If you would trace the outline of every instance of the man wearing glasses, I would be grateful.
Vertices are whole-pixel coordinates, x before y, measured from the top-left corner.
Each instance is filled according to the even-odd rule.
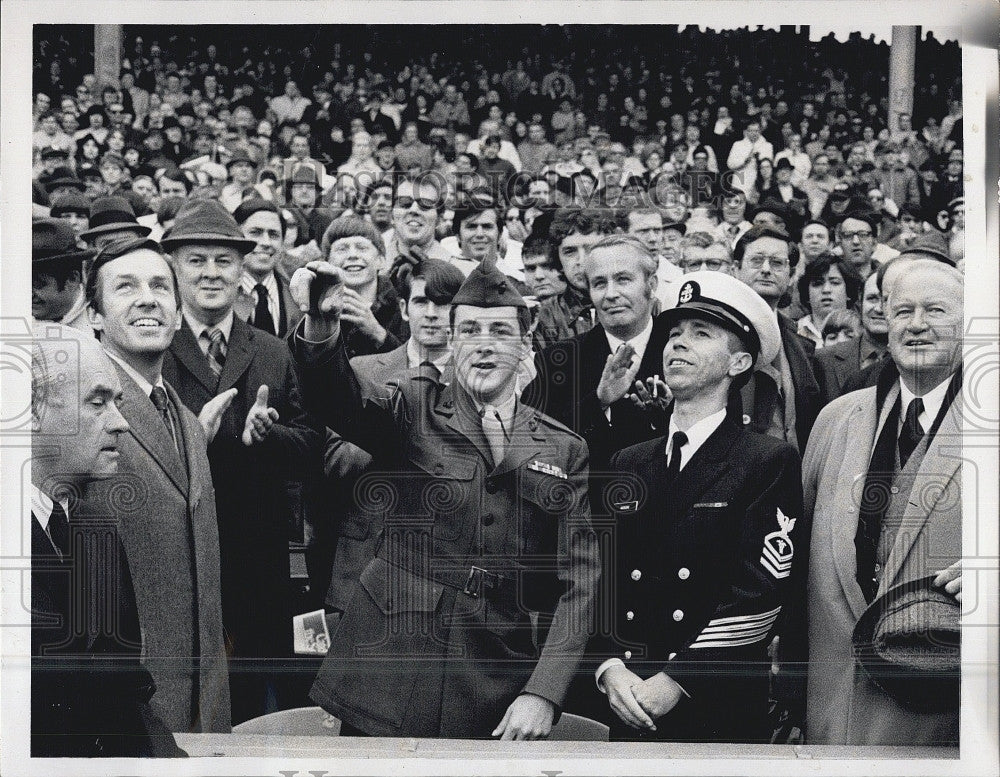
[[[810,363],[810,346],[806,340],[797,335],[795,322],[776,310],[791,284],[791,278],[799,258],[798,247],[786,232],[759,226],[751,229],[738,241],[734,252],[735,276],[755,290],[775,312],[781,333],[782,347],[772,362],[756,364],[754,378],[742,389],[743,421],[757,431],[769,434],[792,444],[801,452],[804,448],[813,423],[820,408],[820,390]]]
[[[878,215],[871,211],[853,210],[847,213],[836,229],[837,239],[844,256],[855,268],[864,280],[878,267],[872,257],[875,252],[879,221]]]
[[[392,229],[383,235],[386,248],[386,259],[390,267],[389,277],[395,282],[404,266],[413,266],[426,257],[449,262],[453,257],[434,236],[440,212],[444,205],[444,194],[429,175],[418,179],[400,181],[393,196]]]
[[[679,265],[684,274],[702,270],[717,271],[732,275],[732,252],[727,243],[716,239],[706,232],[694,232],[683,239],[683,253]]]

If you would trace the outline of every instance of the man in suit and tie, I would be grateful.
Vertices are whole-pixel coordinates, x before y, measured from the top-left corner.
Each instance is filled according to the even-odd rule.
[[[54,323],[37,324],[33,332],[31,410],[32,425],[31,510],[31,756],[36,757],[126,757],[179,754],[171,737],[147,704],[154,691],[153,680],[140,663],[141,637],[129,564],[115,522],[106,516],[90,521],[76,514],[79,499],[95,481],[114,476],[119,463],[119,438],[130,430],[118,407],[123,395],[118,374],[92,335]]]
[[[752,376],[754,361],[773,359],[781,344],[778,326],[768,305],[741,281],[712,270],[686,274],[675,290],[674,306],[660,315],[670,332],[662,358],[664,378],[673,395],[666,435],[624,449],[613,455],[604,501],[615,521],[607,568],[610,621],[594,644],[603,661],[596,671],[597,683],[618,720],[613,730],[618,738],[676,741],[768,742],[772,728],[768,715],[770,660],[766,651],[783,614],[805,585],[807,525],[803,525],[799,457],[793,446],[750,430],[729,408],[730,395]]]
[[[734,251],[735,276],[756,291],[775,313],[781,334],[782,346],[772,360],[758,360],[752,379],[744,385],[739,397],[734,397],[734,410],[741,410],[744,423],[752,425],[754,430],[772,435],[794,445],[800,452],[804,450],[812,426],[820,407],[820,390],[811,365],[811,343],[797,334],[796,322],[776,310],[791,285],[791,279],[799,258],[798,246],[786,232],[767,226],[755,226],[740,238]]]
[[[85,507],[93,516],[110,515],[117,519],[133,573],[145,662],[158,688],[150,703],[172,731],[226,733],[230,731],[230,702],[221,608],[218,528],[205,433],[211,435],[236,392],[231,389],[205,405],[202,412],[206,430],[162,377],[163,358],[181,323],[180,298],[172,268],[155,240],[135,236],[104,245],[94,260],[85,289],[93,325],[123,387],[122,411],[130,430],[119,438],[121,461],[117,473],[93,489]],[[127,501],[115,496],[133,489],[137,497]]]
[[[825,407],[819,416],[803,461],[805,515],[812,518],[808,600],[809,659],[806,736],[811,743],[873,745],[958,744],[958,708],[922,712],[901,702],[870,679],[852,654],[852,632],[866,611],[879,607],[879,598],[895,586],[933,576],[933,585],[961,600],[962,485],[961,481],[963,277],[958,270],[934,259],[917,258],[906,262],[906,272],[886,274],[884,288],[890,362],[879,376],[877,385],[844,395]],[[911,623],[915,634],[932,627],[918,612]]]
[[[657,279],[657,259],[635,235],[606,235],[590,247],[583,267],[599,323],[587,332],[549,346],[536,359],[538,376],[524,391],[525,401],[565,424],[585,438],[590,449],[592,473],[603,472],[613,452],[657,435],[646,410],[635,405],[627,395],[634,391],[636,382],[644,383],[661,373],[663,348],[666,344],[668,329],[664,321],[653,317]]]
[[[237,316],[259,329],[283,338],[303,316],[293,303],[288,290],[288,278],[281,270],[278,262],[283,244],[285,225],[278,208],[272,203],[259,198],[244,200],[233,212],[233,216],[246,238],[255,242],[255,248],[244,258],[244,271],[234,308]]]
[[[287,346],[281,340],[246,323],[233,312],[243,270],[243,257],[257,245],[246,239],[231,215],[215,200],[196,200],[186,204],[162,242],[176,270],[182,303],[182,322],[164,359],[163,376],[191,412],[200,414],[208,401],[234,388],[236,393],[208,449],[218,517],[221,560],[223,621],[230,644],[230,682],[234,723],[272,711],[283,702],[280,660],[291,656],[289,542],[292,509],[285,481],[303,479],[319,462],[320,430],[301,409],[298,385]]]

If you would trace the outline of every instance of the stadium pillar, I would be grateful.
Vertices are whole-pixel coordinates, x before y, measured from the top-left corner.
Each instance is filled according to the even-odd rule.
[[[892,30],[889,75],[889,127],[892,132],[898,129],[898,116],[903,113],[912,114],[913,101],[917,26],[894,26]]]
[[[98,82],[101,87],[109,84],[117,86],[121,66],[123,38],[123,25],[94,25],[94,40],[95,74]]]

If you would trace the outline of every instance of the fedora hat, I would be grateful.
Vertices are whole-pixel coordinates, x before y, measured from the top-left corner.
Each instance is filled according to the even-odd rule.
[[[83,194],[76,191],[71,191],[54,198],[50,209],[50,215],[54,218],[58,218],[67,213],[76,213],[88,216],[91,209],[91,201]]]
[[[129,231],[139,236],[144,237],[150,234],[151,229],[138,223],[132,204],[123,196],[109,196],[96,199],[90,207],[88,229],[81,233],[82,238],[89,241],[99,235],[111,232]]]
[[[164,235],[160,242],[165,250],[170,251],[181,245],[194,243],[231,246],[244,255],[255,248],[257,242],[245,238],[242,231],[232,216],[218,200],[197,199],[186,201],[177,214],[174,225]]]
[[[902,249],[899,255],[914,259],[923,258],[932,258],[955,267],[955,260],[951,257],[945,236],[936,230],[931,230],[917,236],[909,245]]]
[[[61,263],[77,263],[93,255],[92,251],[79,249],[76,242],[76,236],[69,222],[56,218],[43,218],[32,220],[32,268]]]
[[[66,187],[71,187],[83,192],[86,187],[79,177],[75,175],[71,169],[67,167],[57,167],[50,178],[44,185],[47,193],[51,193],[59,188]]]
[[[953,596],[933,585],[934,574],[897,585],[873,601],[861,616],[853,631],[853,653],[872,682],[905,707],[924,712],[944,712],[958,709],[960,680],[960,630],[961,608]]]
[[[230,159],[226,162],[225,166],[228,172],[232,165],[239,163],[247,164],[256,169],[256,163],[244,148],[240,147],[234,151]]]

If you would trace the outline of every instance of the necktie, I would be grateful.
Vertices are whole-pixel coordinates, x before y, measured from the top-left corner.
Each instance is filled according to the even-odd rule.
[[[202,332],[202,338],[208,341],[207,360],[209,368],[217,380],[220,376],[225,362],[225,346],[223,333],[217,329],[213,329],[210,334],[207,330]]]
[[[868,602],[873,601],[877,589],[876,556],[882,529],[883,520],[891,500],[891,490],[896,471],[896,435],[900,414],[900,403],[898,399],[891,410],[873,451],[861,496],[858,525],[855,538],[857,565],[856,578]]]
[[[177,443],[177,438],[170,412],[170,405],[165,390],[159,386],[154,386],[151,391],[150,398],[160,415],[174,443],[175,449],[179,449]]]
[[[268,305],[269,298],[267,288],[262,284],[256,284],[254,288],[257,298],[253,322],[253,326],[268,332],[272,334],[277,335],[275,324]]]
[[[672,442],[671,453],[667,469],[667,482],[673,482],[680,473],[681,465],[681,451],[683,447],[688,441],[687,435],[681,431],[676,431],[671,438]]]
[[[481,414],[484,434],[490,447],[494,462],[494,466],[498,466],[503,459],[506,441],[506,432],[498,410],[492,405],[488,404],[483,407]]]
[[[55,547],[61,557],[66,557],[69,553],[69,532],[68,517],[62,506],[58,502],[54,502],[47,526],[47,532]]]
[[[918,421],[919,415],[923,412],[924,408],[922,399],[918,397],[912,400],[907,409],[899,438],[899,448],[900,468],[905,467],[907,461],[924,436],[924,432]]]

